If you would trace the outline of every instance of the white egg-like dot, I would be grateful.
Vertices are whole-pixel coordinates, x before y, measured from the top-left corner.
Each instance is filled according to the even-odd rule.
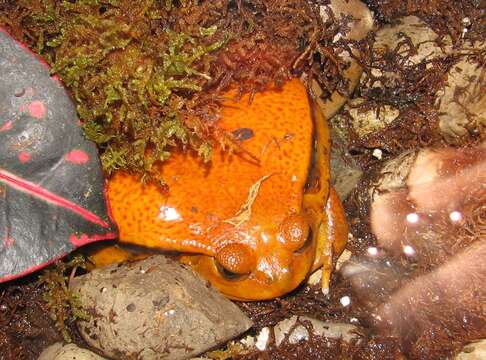
[[[369,247],[367,250],[368,254],[372,256],[374,256],[378,255],[378,248],[374,247]]]
[[[351,298],[348,296],[344,296],[342,297],[341,297],[340,301],[341,305],[345,307],[349,306],[351,302]]]
[[[463,217],[461,212],[457,211],[452,211],[449,215],[450,220],[454,222],[458,222],[462,220]]]
[[[414,224],[418,222],[419,220],[419,215],[416,213],[408,213],[406,217],[407,222]]]
[[[403,251],[406,255],[411,256],[415,255],[415,250],[412,246],[408,245],[406,245],[403,247]]]

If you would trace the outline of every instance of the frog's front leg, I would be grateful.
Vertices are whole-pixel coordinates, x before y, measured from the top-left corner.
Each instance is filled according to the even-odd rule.
[[[328,200],[326,204],[325,211],[323,215],[323,220],[319,228],[319,235],[317,239],[316,255],[312,271],[322,268],[322,274],[321,281],[323,294],[328,294],[331,276],[334,266],[334,259],[340,255],[345,248],[348,238],[348,234],[349,230],[345,215],[344,209],[335,189],[331,188]]]
[[[330,187],[330,174],[329,170],[330,152],[330,138],[326,120],[318,107],[314,105],[313,110],[314,130],[316,139],[315,143],[317,147],[314,151],[314,163],[308,188],[304,197],[304,206],[307,216],[311,219],[308,223],[313,224],[312,232],[316,242],[315,258],[312,269],[313,272],[322,266],[322,290],[325,295],[329,292],[329,285],[334,263],[334,258],[340,255],[346,245],[348,237],[348,228],[343,207],[339,198],[335,190]]]

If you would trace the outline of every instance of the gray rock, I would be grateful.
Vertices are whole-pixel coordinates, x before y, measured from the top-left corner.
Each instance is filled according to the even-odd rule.
[[[91,320],[78,322],[78,327],[83,337],[90,346],[97,349],[106,356],[111,358],[164,359],[187,359],[198,355],[246,331],[251,325],[251,321],[240,311],[238,307],[225,298],[198,275],[185,266],[162,255],[158,255],[136,262],[130,262],[98,269],[75,279],[73,283],[73,290],[79,294],[83,306],[91,315]]]
[[[450,37],[444,37],[442,46],[435,42],[440,38],[426,23],[414,16],[400,18],[394,25],[386,25],[376,31],[376,39],[373,45],[373,52],[376,57],[371,64],[372,80],[367,73],[363,73],[355,97],[349,100],[343,111],[331,119],[331,125],[345,140],[350,138],[349,130],[347,124],[351,125],[355,136],[361,139],[381,131],[398,119],[402,116],[400,108],[387,104],[377,105],[366,101],[361,95],[374,92],[377,88],[382,89],[395,89],[399,93],[403,80],[401,74],[391,70],[387,72],[380,67],[385,63],[392,64],[385,54],[402,44],[398,52],[403,58],[403,67],[411,69],[418,64],[424,61],[426,69],[432,66],[431,60],[445,58],[452,49]],[[408,57],[410,49],[406,44],[408,39],[417,52]]]
[[[331,169],[331,184],[335,189],[341,200],[345,200],[358,183],[363,173],[361,169],[349,153],[345,142],[334,129],[331,129],[332,146],[331,151],[331,159],[330,163]]]
[[[424,156],[425,150],[420,151],[407,151],[383,163],[382,167],[379,171],[379,173],[369,190],[370,198],[374,201],[384,194],[404,188],[411,170],[418,156]]]
[[[324,21],[328,20],[327,8],[330,8],[338,20],[342,19],[345,16],[349,17],[348,27],[349,31],[345,34],[338,33],[336,40],[340,37],[344,36],[346,39],[355,40],[360,40],[365,38],[374,25],[374,21],[373,14],[364,2],[357,0],[330,0],[328,5],[320,5],[320,14]]]
[[[354,332],[358,329],[351,324],[330,322],[325,322],[315,319],[303,316],[299,319],[310,321],[315,335],[336,339],[341,338],[343,340],[348,342],[358,337],[358,335]],[[295,344],[302,340],[306,340],[309,338],[309,334],[306,328],[301,325],[294,327],[298,317],[293,315],[291,318],[281,321],[274,327],[275,341],[278,347],[293,327],[293,329],[289,336],[289,343]]]
[[[86,349],[81,348],[74,344],[69,344],[55,343],[44,350],[39,357],[38,360],[104,360],[106,359]]]

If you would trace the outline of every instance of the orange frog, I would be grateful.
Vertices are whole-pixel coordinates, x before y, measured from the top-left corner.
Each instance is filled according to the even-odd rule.
[[[222,107],[221,127],[241,137],[245,152],[233,152],[215,151],[210,164],[204,164],[196,155],[189,153],[175,153],[161,168],[161,175],[170,189],[165,193],[155,185],[142,185],[139,178],[120,171],[108,181],[108,194],[114,218],[118,224],[121,242],[168,251],[183,252],[181,260],[189,264],[228,297],[239,300],[257,300],[278,297],[294,289],[315,269],[323,267],[323,290],[327,291],[334,258],[343,250],[347,239],[347,227],[342,207],[336,193],[329,186],[329,134],[321,112],[309,97],[305,87],[298,79],[285,84],[281,90],[256,93],[250,105],[248,96],[244,96],[239,102],[228,102]],[[107,255],[105,250],[94,256],[95,263]]]

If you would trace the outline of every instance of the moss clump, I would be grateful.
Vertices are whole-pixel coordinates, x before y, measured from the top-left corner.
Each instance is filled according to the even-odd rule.
[[[211,78],[208,73],[214,51],[224,46],[228,39],[228,34],[214,26],[187,26],[184,31],[173,30],[170,25],[170,14],[175,5],[173,1],[84,0],[70,1],[43,0],[39,1],[17,1],[19,5],[28,10],[28,15],[23,21],[32,29],[39,31],[35,36],[34,49],[45,57],[52,67],[52,72],[58,74],[73,95],[86,135],[100,146],[102,153],[101,158],[105,170],[109,173],[119,168],[128,168],[150,173],[155,162],[166,160],[170,154],[170,148],[177,145],[187,146],[197,151],[206,160],[210,158],[211,145],[201,134],[201,124],[193,117],[189,125],[187,113],[191,104],[184,100],[202,89]],[[191,7],[197,2],[186,1],[176,4],[181,7]]]
[[[254,92],[281,85],[292,76],[299,76],[305,71],[325,84],[326,96],[336,89],[345,88],[339,71],[347,66],[335,62],[339,48],[334,42],[335,35],[347,28],[332,17],[324,23],[319,14],[321,2],[310,0],[289,0],[282,3],[271,0],[205,0],[139,0],[10,0],[5,4],[0,4],[0,24],[46,59],[70,90],[76,102],[86,135],[99,145],[103,166],[108,174],[117,169],[127,169],[157,180],[158,164],[167,159],[174,150],[187,149],[197,152],[205,161],[209,160],[214,146],[220,144],[225,149],[238,146],[238,141],[219,129],[217,120],[220,94],[227,89],[237,87],[243,92]]]
[[[70,290],[69,283],[77,268],[86,268],[86,264],[85,259],[81,256],[77,256],[68,261],[59,261],[52,267],[46,269],[39,277],[38,281],[40,285],[45,286],[45,292],[43,296],[48,306],[51,316],[66,342],[71,342],[71,337],[66,326],[78,319],[89,320],[89,314],[82,309],[80,302],[79,297]],[[68,271],[71,274],[67,275]]]

